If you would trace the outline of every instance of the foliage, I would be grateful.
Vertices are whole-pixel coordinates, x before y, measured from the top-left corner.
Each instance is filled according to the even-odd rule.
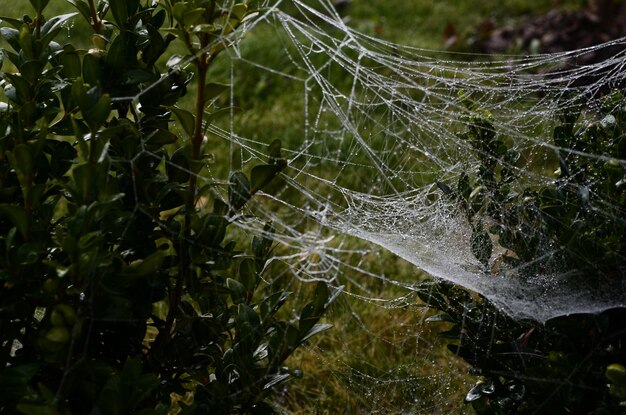
[[[514,152],[497,136],[488,114],[468,116],[469,130],[460,135],[475,151],[478,166],[474,179],[468,173],[461,176],[454,189],[440,181],[438,187],[466,217],[472,227],[471,248],[476,259],[485,266],[485,272],[500,272],[504,266],[516,269],[520,278],[528,278],[539,273],[569,275],[568,283],[575,284],[578,278],[595,283],[604,280],[620,284],[624,281],[626,185],[626,100],[619,91],[602,98],[594,119],[583,124],[578,124],[579,110],[562,114],[553,136],[559,165],[554,182],[535,186],[523,185],[514,166],[520,155]],[[452,327],[440,335],[458,341],[448,348],[473,366],[473,373],[484,377],[467,395],[466,400],[480,414],[539,413],[617,413],[624,398],[624,364],[626,360],[624,320],[626,309],[609,310],[598,315],[574,315],[555,318],[542,325],[529,321],[516,321],[500,313],[486,299],[473,297],[463,290],[442,283],[421,296],[430,306],[444,312],[430,321],[452,323]],[[492,258],[495,240],[505,250],[500,259]],[[467,108],[475,112],[473,104],[468,101]]]
[[[610,414],[621,413],[620,402],[624,401],[625,371],[623,365],[626,360],[626,333],[623,322],[626,317],[626,310],[622,308],[609,310],[597,315],[583,314],[564,316],[549,320],[543,325],[530,321],[517,321],[503,314],[484,298],[477,298],[447,283],[434,286],[420,295],[430,306],[442,312],[428,319],[432,323],[450,325],[439,336],[453,340],[448,349],[468,362],[472,367],[470,374],[480,376],[480,380],[467,394],[465,399],[478,414],[558,414],[579,413]]]
[[[285,360],[304,342],[330,325],[318,323],[332,297],[324,283],[317,286],[311,302],[302,307],[296,322],[281,318],[280,310],[291,294],[283,291],[269,293],[262,286],[272,248],[272,227],[269,223],[244,251],[234,241],[241,238],[234,226],[256,193],[270,183],[286,166],[279,139],[268,145],[268,163],[251,167],[249,174],[234,170],[222,188],[220,182],[198,183],[212,140],[204,140],[209,125],[219,112],[215,99],[225,88],[206,79],[209,66],[224,48],[224,36],[233,36],[252,10],[246,2],[224,9],[224,3],[212,0],[148,2],[144,7],[139,0],[100,1],[68,0],[79,12],[44,18],[47,0],[31,0],[35,17],[1,18],[12,26],[0,28],[0,33],[12,50],[2,50],[9,69],[1,74],[7,99],[0,111],[0,413],[49,414],[124,413],[165,414],[178,411],[183,414],[273,413],[269,397],[275,386],[302,372],[284,367]],[[93,28],[92,49],[84,50],[54,42],[63,24],[78,14]],[[183,40],[190,55],[170,60],[165,72],[158,65],[175,39]],[[194,114],[176,106],[192,81],[197,85]],[[188,137],[180,138],[172,131],[175,120]],[[183,58],[195,68],[193,75],[178,64]]]
[[[517,173],[516,163],[521,155],[509,148],[503,139],[498,138],[488,115],[469,115],[469,130],[460,135],[475,151],[478,167],[473,181],[467,173],[459,178],[455,189],[442,182],[438,183],[439,188],[454,201],[467,218],[473,230],[471,241],[473,255],[486,267],[490,265],[493,248],[491,234],[505,251],[500,260],[507,266],[519,269],[522,277],[543,274],[574,272],[587,278],[624,279],[624,258],[626,254],[626,223],[623,218],[626,210],[626,166],[623,161],[626,157],[626,100],[619,91],[602,99],[597,120],[576,128],[580,109],[561,114],[561,124],[554,129],[553,138],[559,165],[554,182],[535,186],[525,184]],[[473,103],[466,104],[471,109]]]

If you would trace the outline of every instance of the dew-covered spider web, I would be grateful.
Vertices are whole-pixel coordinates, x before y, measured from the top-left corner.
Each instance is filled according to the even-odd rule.
[[[206,139],[215,142],[216,151],[233,154],[232,170],[266,161],[268,144],[279,137],[288,165],[277,185],[258,195],[233,222],[245,229],[261,233],[265,223],[273,222],[277,244],[272,262],[299,283],[324,280],[347,297],[377,307],[394,309],[413,307],[418,292],[428,285],[425,274],[454,283],[485,296],[508,315],[542,322],[560,315],[599,311],[626,304],[625,288],[620,278],[586,281],[568,264],[555,259],[570,246],[550,245],[526,263],[500,245],[494,232],[486,232],[493,248],[482,261],[473,246],[476,221],[482,221],[486,229],[496,224],[493,216],[481,211],[470,220],[446,189],[455,189],[463,176],[476,181],[480,154],[463,135],[478,114],[488,118],[497,136],[516,157],[504,160],[501,167],[511,170],[519,190],[554,186],[558,178],[559,154],[573,155],[582,160],[626,166],[626,160],[555,143],[552,132],[563,114],[574,113],[583,101],[589,118],[603,95],[626,84],[626,51],[624,38],[586,49],[553,54],[483,56],[454,54],[414,48],[386,42],[356,31],[343,21],[329,1],[284,0],[266,4],[257,15],[249,16],[240,30],[219,41],[228,45],[219,63],[220,77],[231,85],[226,107],[232,108],[227,121],[210,125]],[[354,382],[365,396],[367,385],[375,379],[381,388],[425,382],[406,372],[389,375],[355,369],[348,356],[341,365],[354,370],[344,379],[330,372],[328,381]],[[400,324],[393,334],[372,333],[386,342],[418,347],[424,327],[415,320]],[[616,216],[614,207],[587,194],[595,214],[623,227],[624,215]],[[225,176],[209,163],[198,178],[208,183]],[[350,311],[354,324],[368,330],[355,305]],[[588,55],[608,51],[611,57],[589,65]],[[267,90],[285,91],[285,96],[265,95]],[[361,344],[342,344],[346,349],[368,347]],[[443,411],[444,396],[432,411]],[[509,255],[518,260],[512,265],[503,259]],[[398,257],[413,265],[397,265]],[[615,120],[608,117],[602,121],[609,126]],[[326,365],[321,348],[317,357]],[[377,368],[376,360],[363,366]]]
[[[282,139],[288,163],[283,186],[275,192],[262,195],[253,208],[260,218],[273,221],[277,228],[276,236],[286,251],[274,260],[288,263],[294,275],[303,280],[323,279],[339,286],[350,280],[358,288],[360,279],[380,279],[408,287],[411,282],[395,281],[394,275],[368,270],[368,264],[358,260],[372,250],[387,249],[433,276],[450,281],[484,295],[512,316],[544,320],[563,314],[598,311],[625,303],[621,286],[567,284],[567,277],[556,269],[524,279],[515,277],[525,263],[512,268],[499,265],[503,252],[496,240],[486,268],[471,250],[471,224],[436,183],[456,184],[460,176],[476,171],[477,159],[468,141],[459,136],[469,126],[468,112],[487,114],[498,136],[521,157],[506,165],[529,186],[547,186],[556,181],[556,151],[574,152],[580,158],[609,161],[609,156],[560,147],[551,138],[560,113],[574,112],[581,101],[591,102],[603,93],[624,85],[626,63],[623,39],[583,50],[527,56],[463,56],[388,43],[353,30],[341,20],[330,2],[315,4],[293,0],[290,13],[283,12],[284,2],[273,4],[248,20],[242,32],[221,41],[228,42],[232,104],[244,113],[233,110],[228,127],[210,126],[208,138],[226,141],[244,166],[266,158],[266,147],[273,137]],[[246,76],[281,85],[290,91],[299,90],[297,101],[283,102],[280,97],[270,97],[262,108],[244,108],[238,97],[256,94]],[[263,123],[264,111],[281,111],[281,107],[300,110],[296,119],[273,118],[272,137],[263,137],[253,122]],[[601,50],[614,51],[613,57],[594,64],[578,66],[575,62]],[[274,42],[265,49],[254,38],[258,31],[271,31]],[[237,223],[244,227],[258,227],[258,223],[248,223],[243,215]],[[263,59],[265,54],[280,54],[279,67],[275,58]],[[466,98],[470,97],[476,110],[467,111]],[[354,241],[354,237],[374,244],[366,247]],[[602,201],[593,207],[602,215]]]

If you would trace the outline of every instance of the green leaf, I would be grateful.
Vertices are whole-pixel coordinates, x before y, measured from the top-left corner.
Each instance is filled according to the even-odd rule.
[[[260,321],[259,317],[255,311],[249,306],[245,304],[238,304],[237,309],[237,318],[236,316],[237,323],[241,331],[244,328],[253,330],[257,330],[260,326]]]
[[[128,9],[127,4],[128,0],[109,0],[110,11],[112,12],[114,19],[120,28],[124,28],[128,19]]]
[[[165,145],[175,143],[179,138],[173,133],[165,129],[158,129],[151,132],[146,142],[147,145],[153,147],[161,147]]]
[[[84,56],[83,61],[82,73],[85,81],[87,83],[94,86],[100,84],[103,80],[105,71],[105,67],[101,58],[92,53],[89,53]]]
[[[31,84],[36,84],[42,73],[43,69],[45,65],[41,62],[37,60],[30,60],[25,62],[19,67],[21,75]]]
[[[328,323],[325,323],[321,324],[317,324],[312,327],[308,332],[303,335],[301,335],[300,343],[301,341],[301,343],[306,341],[315,335],[331,328],[333,325]]]
[[[282,159],[282,144],[281,140],[277,139],[276,139],[272,141],[268,147],[268,152],[269,160],[267,160],[271,163],[275,163],[280,159]]]
[[[184,183],[188,181],[190,176],[189,159],[189,148],[184,146],[177,149],[172,155],[170,159],[166,164],[166,172],[170,181],[173,182]]]
[[[442,322],[448,322],[455,323],[455,321],[450,315],[443,313],[444,314],[439,314],[428,317],[425,321],[429,323]]]
[[[190,112],[186,110],[176,107],[166,107],[175,114],[179,121],[183,129],[191,139],[194,135],[195,127],[195,119],[194,115]]]
[[[256,286],[259,279],[259,277],[256,271],[255,264],[254,260],[250,258],[246,258],[241,261],[239,268],[239,272],[240,280],[243,285],[248,292],[252,292]]]
[[[247,12],[248,7],[247,4],[243,3],[237,3],[232,7],[230,12],[231,16],[235,18],[240,21],[242,20]]]
[[[209,102],[213,100],[222,93],[230,88],[230,86],[225,84],[213,83],[207,83],[204,88],[204,103]]]
[[[284,291],[280,291],[270,295],[269,297],[265,298],[259,306],[260,313],[261,319],[265,322],[271,317],[279,310],[289,297],[293,293]]]
[[[230,184],[228,189],[229,199],[229,203],[231,210],[236,211],[243,207],[251,197],[250,184],[246,176],[241,172],[238,171],[231,174],[229,182]]]
[[[301,336],[304,336],[317,322],[322,317],[316,311],[313,303],[308,303],[302,310],[299,317],[298,328]]]
[[[39,363],[36,362],[27,364],[15,366],[11,366],[4,368],[0,371],[0,402],[4,402],[12,400],[18,400],[23,398],[28,391],[28,385],[31,380],[37,373],[39,369]]]
[[[19,35],[18,39],[21,50],[24,54],[27,59],[34,59],[39,58],[35,54],[33,48],[33,40],[31,30],[27,24],[24,24],[19,30]]]
[[[78,14],[77,12],[55,16],[51,18],[42,26],[41,31],[41,44],[46,47],[59,32],[61,30],[64,23]]]
[[[89,6],[87,3],[81,0],[64,0],[66,1],[74,6],[79,12],[87,22],[91,21],[91,14]]]
[[[445,183],[440,181],[437,181],[436,184],[439,189],[447,196],[451,196],[455,195],[454,191]]]
[[[112,109],[111,100],[109,94],[102,94],[98,99],[96,103],[88,109],[81,109],[82,111],[83,117],[87,123],[90,127],[91,131],[97,131],[106,121]]]
[[[36,11],[38,15],[40,15],[49,2],[49,0],[30,0],[30,2],[33,7]]]
[[[231,298],[234,304],[239,304],[245,302],[246,296],[246,290],[243,284],[238,281],[231,278],[226,279],[226,286],[230,289],[231,293]]]
[[[0,204],[0,215],[6,216],[13,224],[17,229],[21,235],[24,240],[28,239],[29,233],[30,223],[30,219],[28,214],[25,209],[19,206],[14,205]]]
[[[129,34],[121,33],[113,40],[109,48],[106,58],[106,62],[109,67],[114,69],[116,73],[123,73],[130,67],[135,67],[137,64],[137,49],[135,40]]]
[[[66,50],[57,55],[59,60],[59,61],[63,68],[62,73],[66,78],[75,79],[80,77],[82,69],[81,64],[80,58],[77,51],[73,50]],[[91,60],[93,66],[93,61],[94,57],[91,55],[85,55],[85,59]],[[91,73],[89,78],[93,79],[93,73]],[[90,71],[94,71],[93,67]],[[90,56],[90,58],[86,57]]]
[[[19,144],[15,146],[13,153],[15,160],[14,158],[16,164],[14,168],[19,171],[26,176],[31,176],[35,171],[35,165],[34,158],[31,152],[31,147],[26,144]]]
[[[160,269],[163,262],[166,256],[165,252],[161,250],[157,250],[143,259],[139,259],[134,261],[124,270],[122,274],[127,276],[138,277],[143,277],[151,275],[155,273]]]
[[[19,75],[14,74],[4,73],[3,76],[9,81],[11,85],[9,87],[5,87],[5,94],[13,101],[18,104],[22,105],[26,102],[31,101],[31,87],[26,79]]]
[[[258,165],[252,168],[250,176],[251,176],[251,193],[253,194],[264,188],[267,185],[278,175],[282,169],[277,165],[273,164],[268,164],[266,165]]]
[[[189,9],[185,10],[180,21],[182,25],[186,27],[193,26],[203,21],[203,17],[205,12],[205,8],[196,8],[194,9]]]
[[[313,303],[315,312],[318,316],[322,314],[329,304],[329,299],[330,293],[328,287],[326,283],[320,280],[317,284],[314,294]]]
[[[14,27],[12,28],[19,29],[24,23],[23,19],[18,19],[7,16],[0,16],[0,21],[2,21],[2,23],[7,23]]]
[[[20,52],[21,48],[19,41],[19,37],[20,33],[18,29],[10,28],[6,27],[2,27],[0,30],[0,34],[5,41],[17,52]],[[24,22],[19,22],[22,24]]]
[[[459,178],[457,188],[458,193],[463,199],[468,200],[470,195],[472,191],[472,189],[470,186],[469,176],[465,173]]]
[[[88,163],[84,163],[76,166],[71,172],[76,185],[76,190],[80,199],[80,202],[86,203],[94,198],[95,184],[96,176],[95,167]]]
[[[471,237],[471,248],[472,252],[477,259],[486,267],[489,265],[489,260],[492,254],[493,246],[489,235],[482,225],[482,223],[474,227]]]

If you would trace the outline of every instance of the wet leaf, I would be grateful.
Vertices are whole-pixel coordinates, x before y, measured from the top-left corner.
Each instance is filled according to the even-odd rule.
[[[77,11],[72,13],[64,14],[55,16],[51,18],[42,26],[41,31],[41,45],[47,46],[54,37],[59,33],[62,28],[64,23],[71,19],[79,13]]]
[[[473,254],[484,266],[488,266],[489,262],[492,252],[493,248],[491,240],[489,235],[482,225],[483,224],[478,224],[474,229],[471,236],[471,249]]]

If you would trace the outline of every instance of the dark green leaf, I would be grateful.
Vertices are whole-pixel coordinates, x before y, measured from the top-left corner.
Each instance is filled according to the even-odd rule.
[[[189,149],[186,147],[180,147],[173,153],[169,161],[166,165],[166,171],[168,175],[169,180],[173,182],[184,183],[188,181],[190,176],[189,155]]]
[[[250,176],[251,176],[251,193],[255,193],[262,189],[270,183],[282,169],[279,166],[274,164],[268,164],[266,165],[258,165],[252,168]]]
[[[177,136],[171,132],[165,129],[157,129],[150,134],[146,142],[147,145],[157,147],[161,147],[165,145],[174,143],[178,140]]]
[[[166,107],[175,114],[184,130],[191,139],[194,135],[195,125],[195,119],[194,115],[190,112],[186,110],[176,107]]]
[[[94,86],[102,83],[106,69],[104,64],[101,58],[92,53],[89,53],[84,56],[83,61],[83,65],[82,72],[84,81],[87,83]]]
[[[77,51],[72,50],[68,50],[60,53],[58,56],[59,61],[63,68],[62,72],[64,76],[71,79],[75,79],[81,76],[81,72],[82,70],[80,58]],[[93,72],[89,77],[93,77]],[[92,60],[93,56],[89,55]],[[95,69],[89,69],[92,71]]]
[[[209,102],[213,100],[222,93],[230,88],[229,85],[214,83],[209,83],[205,85],[204,94],[204,98],[205,102]]]
[[[24,23],[23,19],[18,19],[6,16],[0,16],[0,21],[5,22],[14,27],[12,28],[19,29]]]
[[[320,314],[316,312],[315,307],[313,303],[308,303],[302,310],[299,317],[299,322],[298,329],[301,336],[304,336],[319,320],[321,316]]]
[[[253,330],[257,330],[260,325],[260,321],[259,317],[255,311],[249,306],[245,304],[238,304],[237,309],[237,323],[240,328],[240,330],[245,327]]]
[[[239,272],[240,280],[243,285],[248,292],[253,291],[257,284],[259,277],[256,271],[254,260],[250,258],[244,258],[240,264],[239,268]]]
[[[109,94],[102,94],[98,99],[94,105],[87,109],[81,109],[83,117],[89,126],[92,132],[98,130],[106,121],[112,109],[111,100]]]
[[[17,400],[22,399],[24,395],[28,390],[28,385],[31,380],[37,373],[39,369],[39,363],[34,363],[16,366],[11,366],[4,368],[0,372],[0,402],[4,402],[12,400]]]
[[[478,224],[474,229],[471,236],[471,248],[472,252],[477,259],[486,267],[488,266],[490,257],[492,253],[493,247],[489,234],[487,232],[481,224]]]
[[[74,6],[80,13],[87,22],[91,21],[91,14],[89,6],[85,1],[81,0],[65,0]]]
[[[0,204],[0,215],[4,216],[12,222],[19,232],[24,239],[28,239],[29,233],[30,223],[30,219],[28,214],[25,209],[19,206],[14,205]]]
[[[72,171],[72,175],[76,184],[76,190],[80,198],[80,202],[86,203],[95,198],[96,194],[93,194],[96,189],[94,188],[96,177],[95,167],[89,163],[84,163],[76,166]]]
[[[230,289],[231,293],[231,297],[234,304],[239,304],[244,302],[246,298],[246,290],[243,284],[236,280],[229,278],[226,281],[226,286]]]
[[[459,179],[457,187],[458,194],[466,200],[468,200],[472,190],[470,186],[469,177],[468,175],[464,173]],[[438,185],[439,187],[439,183],[438,181]],[[440,189],[442,189],[441,186]]]
[[[259,306],[261,319],[265,322],[276,313],[285,302],[292,293],[290,292],[279,291],[279,292],[274,293],[265,299],[263,301]]]
[[[62,25],[70,19],[77,15],[79,13],[75,12],[72,13],[55,16],[51,18],[42,26],[41,33],[41,41],[42,45],[47,46],[50,42],[59,32],[62,28]]]
[[[12,92],[9,87],[5,87],[5,94],[12,100],[16,103],[22,105],[26,102],[31,101],[31,89],[30,85],[26,79],[19,75],[14,74],[4,73],[4,77],[8,79],[14,89]]]
[[[114,19],[120,28],[124,28],[128,19],[128,10],[127,3],[130,0],[109,0],[110,11],[112,12]]]
[[[330,293],[327,284],[321,281],[317,283],[316,288],[314,294],[313,302],[314,308],[314,313],[321,316],[321,315],[329,304],[329,299]]]
[[[231,210],[236,211],[243,207],[251,197],[250,184],[246,176],[241,172],[237,171],[232,173],[229,180],[230,184],[228,189],[229,199],[229,203]]]
[[[26,144],[18,144],[15,148],[13,152],[15,159],[16,166],[14,166],[16,170],[20,171],[23,175],[28,176],[32,176],[35,170],[34,158],[31,152],[31,147]]]
[[[130,34],[121,33],[114,39],[109,48],[106,58],[106,62],[109,68],[114,68],[115,72],[122,74],[124,72],[130,67],[135,67],[137,64],[137,50],[136,43]],[[122,2],[126,0],[118,0]]]
[[[452,189],[445,183],[440,181],[437,181],[436,184],[437,186],[445,195],[450,196],[454,195],[454,193]]]
[[[41,14],[45,7],[46,7],[50,0],[30,0],[30,2],[34,9],[36,10],[37,14]]]
[[[42,73],[43,69],[45,65],[41,61],[37,60],[30,60],[25,62],[19,67],[21,75],[31,84],[36,84]]]

